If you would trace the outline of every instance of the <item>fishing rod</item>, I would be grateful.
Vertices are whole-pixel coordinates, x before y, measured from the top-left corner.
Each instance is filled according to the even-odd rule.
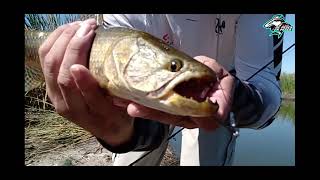
[[[224,126],[226,125],[220,121],[217,121],[219,124],[225,127],[231,131],[232,131],[233,135],[236,136],[239,134],[238,130],[234,129],[236,128],[236,126],[234,122],[231,122],[231,127]],[[248,78],[245,80],[247,81],[249,80],[264,69],[271,64],[274,60],[272,60],[269,62],[252,75]],[[153,149],[136,160],[129,165],[130,166],[132,166],[151,153],[156,149]],[[166,141],[168,142],[169,140],[173,138],[184,129],[186,129],[183,127],[180,129],[169,137],[168,137]],[[294,43],[284,51],[283,50],[282,55],[292,48],[294,45],[295,47],[295,43]]]

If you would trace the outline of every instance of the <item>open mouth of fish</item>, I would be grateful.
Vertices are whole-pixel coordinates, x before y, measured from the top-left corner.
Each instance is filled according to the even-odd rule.
[[[210,76],[206,74],[199,73],[191,75],[186,74],[182,74],[177,77],[156,91],[150,93],[149,96],[158,97],[162,103],[169,105],[172,107],[179,107],[176,109],[183,109],[186,113],[190,114],[194,114],[198,116],[208,116],[213,113],[217,111],[218,105],[209,100],[210,91],[214,85],[216,81],[215,77]]]
[[[181,96],[182,98],[186,98],[186,100],[195,101],[199,103],[207,101],[209,101],[209,99],[208,94],[213,85],[214,82],[208,77],[203,77],[205,78],[193,78],[187,81],[184,81],[176,85],[171,92],[176,94],[176,96]]]

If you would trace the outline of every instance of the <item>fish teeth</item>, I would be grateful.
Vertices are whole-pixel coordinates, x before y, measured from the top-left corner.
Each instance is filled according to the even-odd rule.
[[[210,89],[210,87],[206,87],[201,93],[200,97],[203,98],[205,98],[207,94]]]
[[[211,100],[211,103],[216,105],[217,104],[217,100],[215,98],[212,102]]]

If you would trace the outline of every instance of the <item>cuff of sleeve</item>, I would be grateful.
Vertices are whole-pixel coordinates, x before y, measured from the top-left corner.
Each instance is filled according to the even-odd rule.
[[[99,138],[97,138],[98,142],[105,148],[110,151],[114,153],[126,153],[133,150],[136,146],[137,142],[137,133],[134,133],[130,140],[120,145],[116,146],[112,146],[107,143],[101,139]]]
[[[236,85],[233,104],[232,107],[232,112],[234,113],[236,122],[236,126],[242,128],[249,127],[258,120],[262,113],[263,109],[263,103],[262,99],[260,95],[256,90],[254,86],[245,83],[240,80],[239,78],[235,77],[236,79]],[[242,117],[241,118],[237,117],[237,116],[241,110],[242,113]],[[246,113],[244,117],[243,112],[247,112]]]
[[[152,150],[158,148],[163,141],[168,130],[168,125],[164,125],[158,122],[144,119],[140,118],[135,118],[134,123],[134,132],[133,136],[129,141],[117,146],[112,146],[108,144],[102,140],[98,138],[97,139],[100,144],[105,148],[110,151],[114,153],[126,153],[130,151],[147,151]]]

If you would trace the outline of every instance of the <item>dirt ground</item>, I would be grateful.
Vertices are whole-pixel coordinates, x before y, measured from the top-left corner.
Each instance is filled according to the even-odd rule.
[[[52,112],[38,112],[27,110],[25,114],[26,125],[25,132],[25,165],[28,166],[112,166],[112,153],[101,146],[99,142],[93,137],[83,133],[79,128]],[[179,166],[179,160],[174,154],[170,146],[169,146],[160,166]]]
[[[25,162],[25,166],[112,166],[112,153],[104,148],[97,142],[95,138],[91,138],[86,142],[80,144],[48,153],[45,153],[29,160]],[[179,160],[175,156],[172,151],[170,147],[169,147],[161,164],[161,166],[179,166]]]
[[[36,156],[35,158],[31,158],[25,162],[27,166],[111,166],[111,152],[109,152],[103,148],[102,149],[97,141],[93,138],[90,138],[87,142],[83,142],[77,145],[73,145],[65,148],[63,148]]]

